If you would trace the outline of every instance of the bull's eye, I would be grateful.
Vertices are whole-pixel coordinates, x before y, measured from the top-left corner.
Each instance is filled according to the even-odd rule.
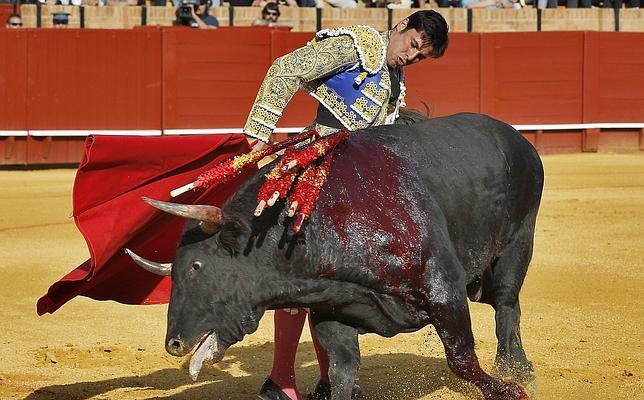
[[[201,261],[198,261],[196,260],[192,262],[192,268],[195,270],[199,270],[202,266],[203,265]]]

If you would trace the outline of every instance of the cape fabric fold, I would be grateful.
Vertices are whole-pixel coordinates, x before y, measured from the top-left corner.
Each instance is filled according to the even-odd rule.
[[[112,300],[127,304],[156,304],[168,302],[171,288],[170,278],[154,275],[137,266],[122,250],[127,247],[143,257],[160,262],[169,262],[173,260],[185,220],[159,211],[141,200],[142,196],[185,204],[210,204],[220,206],[250,174],[243,175],[229,183],[212,190],[189,191],[174,199],[170,198],[169,191],[195,180],[199,174],[227,159],[250,150],[244,135],[205,135],[201,136],[171,136],[151,137],[129,136],[91,136],[87,139],[83,156],[76,175],[73,191],[73,214],[75,223],[87,242],[90,258],[51,286],[46,294],[37,301],[37,314],[52,313],[77,295],[99,300]]]

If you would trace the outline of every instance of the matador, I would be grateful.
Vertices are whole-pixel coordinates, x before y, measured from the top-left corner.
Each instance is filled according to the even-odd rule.
[[[323,136],[343,128],[353,131],[373,126],[393,123],[404,105],[405,91],[403,67],[430,58],[440,58],[448,46],[448,25],[440,14],[432,10],[420,10],[400,21],[394,28],[386,32],[380,32],[369,26],[359,25],[322,30],[305,46],[275,60],[269,69],[260,88],[244,128],[245,135],[259,140],[256,150],[268,143],[284,110],[298,89],[303,89],[320,102],[313,126]],[[275,341],[273,367],[270,375],[259,392],[259,398],[266,400],[301,400],[295,381],[295,357],[306,314],[303,310],[275,310]],[[309,399],[317,400],[330,398],[330,391],[327,354],[319,347],[313,328],[311,330],[320,368],[320,380]],[[361,389],[355,384],[353,394],[358,395]]]

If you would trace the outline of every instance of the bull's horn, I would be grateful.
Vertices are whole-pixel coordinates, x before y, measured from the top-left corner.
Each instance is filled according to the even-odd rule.
[[[146,197],[142,197],[142,200],[160,210],[180,217],[189,218],[201,221],[201,229],[208,234],[214,234],[220,229],[223,223],[223,213],[221,209],[215,206],[209,205],[189,205],[166,202],[151,199]]]
[[[171,274],[172,264],[170,263],[157,263],[146,259],[138,255],[129,249],[125,247],[125,253],[131,257],[136,263],[144,269],[148,271],[157,275],[164,276],[168,276]]]

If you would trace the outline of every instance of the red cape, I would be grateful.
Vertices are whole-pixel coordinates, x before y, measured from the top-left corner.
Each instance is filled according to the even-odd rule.
[[[245,176],[214,190],[189,191],[175,199],[170,198],[169,191],[196,179],[199,174],[226,159],[251,150],[243,135],[205,135],[201,136],[171,136],[151,137],[129,136],[101,136],[87,137],[84,154],[75,177],[73,193],[73,215],[77,226],[87,242],[90,258],[50,287],[47,294],[38,299],[37,314],[52,313],[74,297],[80,295],[99,300],[113,300],[127,304],[156,304],[168,302],[171,288],[170,278],[157,276],[138,267],[122,250],[127,247],[143,257],[160,262],[172,262],[185,220],[159,211],[140,200],[142,196],[160,200],[189,204],[195,203],[221,205],[234,192]]]

